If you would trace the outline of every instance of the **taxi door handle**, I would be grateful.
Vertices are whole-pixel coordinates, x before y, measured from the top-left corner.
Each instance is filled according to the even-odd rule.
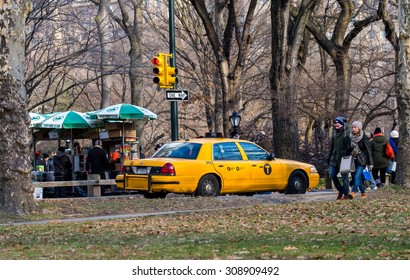
[[[257,165],[258,164],[253,164],[252,167],[256,167]]]
[[[217,167],[224,167],[224,165],[220,165]]]

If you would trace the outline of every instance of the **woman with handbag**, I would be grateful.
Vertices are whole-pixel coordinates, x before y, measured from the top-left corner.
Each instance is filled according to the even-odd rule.
[[[364,186],[362,175],[364,170],[367,165],[370,172],[373,167],[373,162],[371,150],[371,145],[368,138],[364,134],[362,127],[362,123],[359,121],[354,121],[351,125],[351,132],[349,136],[351,140],[351,147],[349,150],[352,156],[354,157],[355,171],[351,173],[353,180],[353,186],[352,190],[348,195],[349,199],[354,199],[359,189],[360,190],[362,198],[367,198],[366,189]]]

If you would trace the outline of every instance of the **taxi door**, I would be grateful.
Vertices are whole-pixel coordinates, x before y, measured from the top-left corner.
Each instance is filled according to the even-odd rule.
[[[238,148],[234,142],[224,142],[220,143],[213,143],[213,162],[215,170],[221,175],[222,180],[221,193],[238,192],[245,191],[249,188],[250,174],[250,168],[247,163],[243,158]]]
[[[280,161],[274,159],[272,160],[267,160],[268,154],[267,152],[258,146],[252,143],[240,142],[239,144],[246,154],[248,163],[250,167],[250,189],[259,191],[264,190],[283,189],[282,179],[283,175]]]

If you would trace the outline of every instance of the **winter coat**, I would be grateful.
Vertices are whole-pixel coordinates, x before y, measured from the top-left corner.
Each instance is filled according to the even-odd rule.
[[[59,151],[58,151],[56,157],[55,155],[53,159],[54,171],[54,177],[55,175],[57,181],[60,180],[72,180],[72,164],[69,157],[65,154]]]
[[[386,145],[388,143],[388,139],[382,134],[376,134],[371,142],[372,154],[374,165],[373,163],[374,168],[387,168],[390,164],[390,159],[388,158],[387,157],[385,153]]]
[[[348,124],[346,123],[339,131],[335,129],[334,129],[332,137],[330,141],[330,147],[327,159],[330,165],[332,166],[339,167],[340,165],[341,158],[345,156],[349,155],[348,150],[350,149],[350,145],[351,141],[349,135],[351,131],[351,130]]]
[[[105,170],[108,170],[108,160],[106,154],[102,148],[97,146],[94,146],[88,153],[86,163],[86,168],[87,170],[91,170],[91,174],[100,174],[102,177],[105,172]]]
[[[398,138],[391,138],[390,136],[389,141],[389,142],[392,147],[394,151],[394,159],[396,162],[396,158],[398,153]]]
[[[355,164],[356,166],[360,166],[373,165],[372,151],[371,144],[368,138],[364,135],[360,141],[359,140],[358,144],[360,151],[356,156],[355,159]],[[352,154],[354,148],[350,148],[348,152],[350,154]]]

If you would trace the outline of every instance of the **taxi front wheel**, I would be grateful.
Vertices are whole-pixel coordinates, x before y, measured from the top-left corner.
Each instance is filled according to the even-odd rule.
[[[289,178],[287,187],[286,194],[305,194],[308,186],[308,181],[304,173],[300,171],[297,170],[293,172]]]
[[[199,182],[196,190],[195,195],[200,196],[210,196],[214,197],[219,195],[220,189],[220,185],[218,179],[213,175],[206,175],[201,178]]]

